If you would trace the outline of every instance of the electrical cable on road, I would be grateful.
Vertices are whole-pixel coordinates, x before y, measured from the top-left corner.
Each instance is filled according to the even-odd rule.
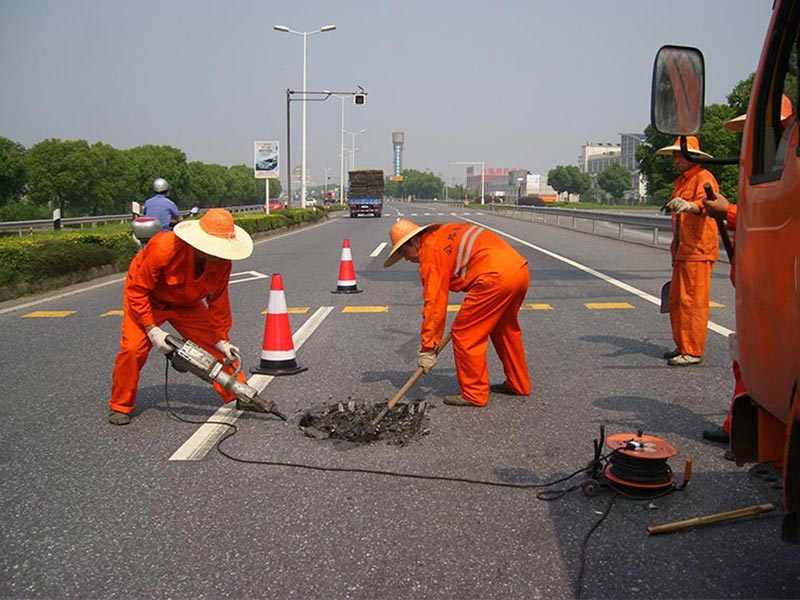
[[[670,467],[666,463],[666,458],[639,460],[622,451],[634,449],[638,443],[630,441],[606,454],[600,454],[605,434],[602,426],[600,440],[594,440],[595,458],[588,465],[565,476],[548,482],[523,484],[438,475],[427,475],[372,469],[337,467],[328,467],[292,462],[242,458],[225,451],[222,446],[224,442],[238,433],[238,428],[235,424],[219,421],[199,421],[184,418],[173,411],[170,404],[168,389],[168,377],[170,362],[167,358],[166,362],[164,391],[168,414],[174,419],[184,423],[202,425],[209,424],[226,426],[229,430],[216,442],[215,447],[222,456],[235,462],[245,464],[282,467],[323,472],[356,473],[393,477],[517,489],[530,489],[547,488],[569,480],[582,473],[591,471],[594,479],[602,470],[607,476],[602,483],[613,492],[607,505],[600,517],[592,526],[582,540],[576,586],[576,597],[581,598],[587,550],[589,539],[608,516],[616,498],[620,496],[639,501],[653,500],[684,489],[689,481],[685,473],[684,482],[679,486],[675,484]],[[564,489],[539,491],[535,496],[542,501],[554,501],[584,486],[577,484]],[[629,482],[636,493],[625,492],[625,481]],[[643,437],[640,431],[636,439],[651,439],[660,442],[657,438]],[[288,420],[283,414],[267,413],[277,416],[284,422]]]

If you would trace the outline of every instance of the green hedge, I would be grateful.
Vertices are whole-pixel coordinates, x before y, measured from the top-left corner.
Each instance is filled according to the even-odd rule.
[[[110,268],[117,271],[125,271],[138,249],[129,225],[112,225],[88,230],[67,230],[21,237],[0,237],[0,286],[6,288],[0,300],[20,295],[29,291],[47,289],[48,280],[55,282],[67,275],[84,273],[100,267]],[[250,214],[236,216],[236,224],[255,237],[262,233],[313,222],[326,218],[325,210],[317,208],[303,209],[286,209],[268,214]],[[20,288],[20,292],[16,295],[12,288]]]

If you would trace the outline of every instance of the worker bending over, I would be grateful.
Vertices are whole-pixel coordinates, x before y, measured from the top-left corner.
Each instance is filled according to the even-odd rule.
[[[114,368],[108,421],[116,426],[128,424],[134,408],[140,372],[152,347],[167,355],[173,348],[165,341],[168,334],[160,326],[168,321],[182,337],[191,340],[225,363],[225,371],[233,374],[238,348],[228,340],[232,319],[228,290],[228,283],[233,260],[250,257],[254,244],[248,233],[234,223],[232,214],[225,209],[213,208],[200,219],[180,222],[173,230],[156,234],[133,260],[129,268],[123,295],[123,314],[120,345]],[[215,383],[215,387],[225,403],[233,400],[235,396]],[[237,409],[254,410],[256,406],[237,401]],[[239,380],[246,382],[243,374],[239,373]]]
[[[400,218],[390,228],[390,240],[394,245],[383,267],[390,267],[401,258],[419,264],[424,300],[420,350],[418,356],[418,366],[427,372],[436,364],[436,350],[442,340],[446,323],[449,292],[467,292],[451,327],[455,363],[461,394],[444,397],[445,404],[460,406],[486,406],[490,391],[510,395],[529,396],[531,388],[518,316],[519,310],[529,287],[529,273],[526,260],[501,238],[487,230],[467,222],[460,222],[419,226],[407,219]],[[490,338],[502,363],[506,379],[503,383],[488,385],[487,345]]]

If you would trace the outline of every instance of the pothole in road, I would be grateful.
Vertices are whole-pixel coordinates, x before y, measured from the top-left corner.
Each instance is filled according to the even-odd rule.
[[[404,446],[414,440],[426,435],[430,432],[427,415],[428,404],[423,400],[418,403],[398,404],[373,426],[372,422],[382,411],[388,403],[372,403],[365,400],[352,400],[313,407],[299,419],[299,426],[306,436],[318,439],[331,439],[339,450],[380,441],[391,445]]]

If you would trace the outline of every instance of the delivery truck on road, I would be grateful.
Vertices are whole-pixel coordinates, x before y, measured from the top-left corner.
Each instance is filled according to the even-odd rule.
[[[369,215],[381,218],[383,205],[385,184],[383,171],[379,169],[361,169],[348,171],[349,185],[347,195],[351,219],[361,215]]]
[[[745,122],[740,156],[732,161],[739,166],[734,258],[736,301],[736,336],[731,350],[740,367],[746,392],[735,397],[732,409],[731,448],[737,464],[758,463],[754,475],[763,467],[774,470],[780,483],[784,513],[782,537],[786,542],[800,542],[800,132],[798,128],[798,49],[800,45],[800,0],[776,0],[754,81]],[[696,134],[702,126],[705,82],[703,54],[696,48],[666,46],[659,51],[654,64],[651,113],[653,126],[662,133],[684,136]],[[782,95],[791,98],[794,115],[782,123]]]

